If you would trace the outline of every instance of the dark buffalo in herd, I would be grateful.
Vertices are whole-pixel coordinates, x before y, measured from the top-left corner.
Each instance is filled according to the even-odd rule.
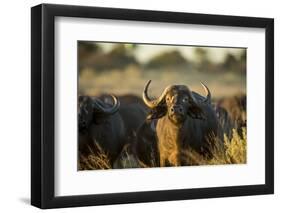
[[[222,123],[223,129],[224,127],[224,132],[230,137],[231,137],[232,131],[233,128],[237,129],[239,135],[242,135],[242,127],[246,127],[247,123],[246,114],[246,95],[235,95],[237,96],[221,98],[222,99],[218,100],[216,105],[215,106],[216,111],[218,117]]]
[[[117,96],[104,94],[97,97],[83,96],[79,96],[78,117],[79,141],[79,153],[86,157],[90,154],[96,154],[102,150],[107,155],[111,168],[122,168],[126,167],[120,162],[120,158],[128,157],[133,158],[136,163],[127,167],[150,167],[176,166],[189,165],[184,158],[184,153],[191,149],[208,158],[212,158],[212,149],[214,145],[219,146],[223,146],[223,134],[231,135],[226,131],[231,131],[233,127],[241,127],[245,126],[245,116],[241,115],[237,112],[233,113],[226,103],[233,100],[221,99],[216,105],[212,105],[211,93],[207,86],[201,83],[206,92],[206,97],[192,91],[185,85],[172,85],[167,87],[158,98],[151,98],[148,94],[148,90],[151,80],[144,87],[142,99],[134,95]],[[236,105],[246,110],[246,100],[237,101],[236,97]],[[240,119],[241,123],[237,123]]]
[[[150,119],[146,119],[138,129],[136,136],[136,140],[134,148],[135,154],[140,162],[149,167],[155,167],[159,166],[159,155],[157,141],[156,129],[157,121],[156,119],[152,120]]]
[[[122,119],[118,111],[119,111],[120,104],[118,100],[115,96],[112,96],[114,103],[112,106],[103,102],[98,98],[91,97],[85,96],[80,96],[79,99],[78,123],[79,127],[79,150],[81,154],[88,155],[92,151],[97,155],[101,148],[108,156],[110,163],[113,164],[113,163],[121,151],[125,141],[125,127]]]

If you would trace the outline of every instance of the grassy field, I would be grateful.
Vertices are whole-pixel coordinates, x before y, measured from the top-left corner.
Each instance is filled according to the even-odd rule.
[[[154,96],[158,96],[163,91],[166,86],[173,84],[182,84],[187,85],[190,89],[204,95],[204,91],[200,83],[200,81],[206,84],[212,92],[212,96],[215,98],[239,94],[246,93],[246,77],[243,73],[239,74],[231,72],[209,73],[192,70],[189,71],[176,69],[177,71],[170,69],[160,71],[158,70],[140,70],[140,68],[135,66],[130,66],[123,70],[115,70],[99,72],[95,72],[94,70],[88,70],[86,69],[81,72],[79,80],[79,90],[80,94],[92,95],[95,96],[104,93],[112,93],[117,95],[121,95],[129,93],[141,96],[144,85],[149,79],[152,80],[150,88],[150,93]]]
[[[235,129],[233,129],[232,137],[230,140],[226,135],[224,138],[224,147],[215,146],[212,151],[214,157],[210,159],[205,158],[201,155],[195,151],[189,150],[184,153],[186,164],[190,166],[207,165],[212,165],[235,164],[243,164],[247,163],[247,143],[246,128],[243,128],[243,134],[239,135]],[[100,149],[99,155],[91,154],[87,156],[79,155],[78,166],[79,170],[84,170],[107,169],[112,169],[106,154]],[[147,166],[141,162],[129,152],[125,151],[121,156],[115,163],[113,168],[130,168],[147,168]],[[157,165],[153,166],[156,167]]]

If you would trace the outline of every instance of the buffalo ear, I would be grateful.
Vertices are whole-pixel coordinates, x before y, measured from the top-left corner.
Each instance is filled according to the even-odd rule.
[[[86,98],[83,96],[79,96],[78,100],[80,104],[80,102],[81,102]]]
[[[197,103],[193,102],[192,102],[190,106],[188,108],[187,114],[188,112],[188,114],[191,118],[196,119],[205,120],[206,118],[205,114],[203,110]]]
[[[93,122],[96,124],[101,124],[105,122],[108,118],[108,116],[106,115],[102,115],[98,113],[95,113],[94,111],[93,116]]]
[[[109,115],[104,114],[101,112],[95,109],[95,107],[92,107],[92,119],[95,124],[100,124],[104,123],[107,119]]]
[[[146,119],[149,120],[158,119],[166,115],[167,111],[167,107],[165,106],[159,106],[151,110],[148,114]]]

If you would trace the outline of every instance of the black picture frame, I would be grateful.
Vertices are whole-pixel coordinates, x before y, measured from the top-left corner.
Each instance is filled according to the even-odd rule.
[[[233,16],[200,14],[157,11],[122,9],[105,8],[97,7],[74,6],[46,4],[42,4],[31,8],[31,111],[31,204],[43,209],[50,208],[69,207],[127,203],[147,202],[205,198],[215,198],[220,197],[270,194],[274,193],[274,20],[270,18],[264,18]],[[54,156],[55,110],[54,59],[54,52],[55,48],[54,43],[54,21],[57,16],[69,17],[92,18],[154,22],[209,25],[247,27],[252,28],[264,28],[266,33],[265,64],[266,79],[265,77],[266,93],[266,107],[265,168],[265,184],[257,185],[236,186],[192,189],[184,189],[157,191],[152,191],[108,194],[64,196],[56,197],[54,194],[55,185]]]

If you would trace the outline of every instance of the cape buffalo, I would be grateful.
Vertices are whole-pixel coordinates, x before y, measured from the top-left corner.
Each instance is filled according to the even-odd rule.
[[[159,166],[159,157],[156,136],[156,120],[148,120],[146,119],[149,108],[148,108],[140,97],[132,94],[119,95],[118,98],[120,101],[120,109],[119,111],[124,121],[125,126],[127,134],[129,139],[132,143],[128,144],[127,148],[125,149],[126,154],[137,157],[139,163],[141,167],[155,167]],[[106,101],[109,101],[108,97]]]
[[[118,97],[120,101],[120,105],[122,106],[132,104],[137,104],[141,106],[146,109],[147,108],[143,101],[141,97],[131,94],[127,94],[119,96]]]
[[[120,103],[119,112],[121,116],[124,123],[125,129],[125,136],[128,142],[134,140],[134,138],[138,129],[143,123],[146,119],[146,114],[147,116],[148,109],[141,98],[135,95],[131,94],[127,94],[123,95],[117,96]],[[98,97],[104,102],[109,104],[113,104],[111,98],[104,94],[103,94]]]
[[[233,128],[237,129],[240,136],[242,136],[242,127],[246,127],[247,123],[246,108],[247,103],[246,102],[246,95],[237,95],[230,97],[226,97],[219,99],[216,105],[217,110],[222,117],[220,110],[223,109],[227,112],[229,118],[232,124],[232,128]]]
[[[125,137],[126,145],[122,152],[115,163],[115,168],[128,168],[139,167],[137,162],[135,148],[137,137],[136,139],[138,130],[142,125],[146,119],[147,111],[147,110],[143,105],[138,102],[134,102],[131,100],[132,102],[126,103],[122,103],[120,99],[119,99],[121,104],[120,106],[119,113],[122,118],[124,124],[125,130]]]
[[[155,119],[153,120],[145,120],[139,128],[137,132],[135,147],[135,154],[140,162],[141,162],[143,167],[159,167],[159,155],[157,143],[157,139],[156,130],[157,120]]]
[[[216,141],[215,139],[219,134],[219,124],[214,111],[211,105],[211,94],[208,88],[202,83],[201,83],[207,93],[207,97],[204,97],[197,93],[191,91],[186,85],[172,85],[167,87],[162,93],[159,98],[152,99],[148,96],[147,91],[151,81],[150,79],[144,87],[143,95],[143,99],[146,105],[151,109],[151,113],[146,117],[149,119],[157,119],[156,132],[158,142],[158,149],[160,157],[160,166],[174,166],[189,165],[186,161],[185,154],[190,148],[208,157],[212,157],[211,146]]]
[[[120,106],[120,102],[118,100],[115,96],[111,95],[113,101],[112,105],[105,103],[98,98],[86,96],[79,96],[79,110],[78,114],[79,126],[79,151],[84,155],[89,154],[89,148],[94,154],[98,154],[102,150],[107,156],[112,166],[114,161],[121,151],[124,145],[124,140],[125,130],[122,118],[118,112]]]
[[[137,104],[130,104],[121,106],[119,112],[123,120],[125,128],[126,133],[126,137],[129,139],[133,139],[135,136],[138,129],[145,120],[146,119],[147,111],[141,105]]]
[[[235,129],[235,124],[234,122],[229,115],[228,111],[225,108],[218,105],[214,105],[214,109],[216,113],[217,118],[222,129],[223,134],[225,134],[230,140],[232,137],[232,131],[234,127]]]

